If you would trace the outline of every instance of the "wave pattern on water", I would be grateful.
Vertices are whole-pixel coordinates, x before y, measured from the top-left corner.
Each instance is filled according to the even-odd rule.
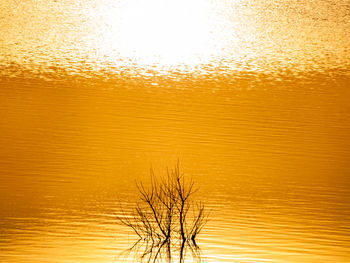
[[[115,220],[120,213],[119,202],[129,206],[136,201],[135,180],[147,180],[150,164],[160,174],[179,157],[184,171],[193,177],[200,187],[197,198],[203,200],[211,212],[210,219],[198,241],[208,262],[276,262],[280,263],[349,262],[350,232],[350,166],[350,73],[350,9],[347,1],[241,1],[173,1],[171,8],[162,5],[163,11],[176,10],[184,21],[196,21],[178,31],[174,14],[163,15],[164,23],[155,23],[157,14],[141,25],[136,18],[147,16],[161,1],[149,0],[152,8],[136,0],[45,1],[41,0],[15,1],[1,0],[0,8],[0,262],[36,262],[119,262],[118,256],[135,238]],[[134,13],[135,23],[128,29],[123,10]],[[171,40],[162,39],[158,32],[165,33]],[[163,32],[164,25],[173,28],[169,32]],[[200,41],[202,45],[195,45],[190,41]],[[201,24],[211,25],[202,29]],[[181,8],[185,2],[189,8]]]

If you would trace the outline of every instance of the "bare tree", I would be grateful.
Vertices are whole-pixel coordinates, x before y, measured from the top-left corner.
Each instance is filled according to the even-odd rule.
[[[136,204],[135,210],[130,214],[124,213],[124,216],[119,218],[122,223],[132,229],[140,239],[127,251],[132,253],[142,262],[157,262],[164,261],[173,262],[176,260],[183,263],[186,257],[191,257],[193,261],[200,262],[200,250],[196,242],[196,237],[201,231],[207,220],[204,205],[191,199],[197,189],[195,189],[193,180],[186,180],[184,175],[180,173],[179,162],[177,162],[175,168],[167,172],[166,177],[156,177],[152,168],[150,172],[151,182],[149,187],[145,187],[143,183],[137,183],[137,187],[140,195],[140,202]],[[186,255],[188,250],[190,255]]]

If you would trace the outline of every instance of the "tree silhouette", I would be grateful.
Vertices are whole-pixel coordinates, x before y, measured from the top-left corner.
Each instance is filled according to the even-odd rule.
[[[184,175],[180,173],[179,162],[176,165],[170,172],[167,168],[167,173],[165,177],[156,177],[152,168],[150,171],[151,182],[149,187],[145,187],[142,182],[136,184],[139,192],[140,199],[135,208],[131,214],[125,214],[119,218],[122,223],[132,229],[139,238],[139,239],[131,248],[126,251],[128,254],[132,253],[141,262],[159,262],[163,261],[172,262],[177,261],[181,263],[185,262],[185,258],[189,257],[196,262],[201,262],[200,251],[199,247],[196,242],[196,238],[201,231],[207,220],[204,205],[200,202],[195,202],[192,197],[197,189],[195,189],[193,180],[186,180]]]

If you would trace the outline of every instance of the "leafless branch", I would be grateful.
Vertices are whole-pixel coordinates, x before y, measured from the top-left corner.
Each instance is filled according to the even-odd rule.
[[[137,256],[140,262],[158,262],[165,260],[172,263],[172,253],[176,250],[179,254],[179,262],[183,263],[186,256],[186,251],[189,250],[191,255],[194,260],[200,260],[200,251],[196,242],[196,238],[203,228],[207,221],[207,216],[203,204],[192,200],[193,194],[199,189],[195,189],[193,180],[187,180],[184,175],[180,173],[179,160],[174,169],[170,171],[167,168],[167,174],[163,177],[156,177],[152,168],[149,173],[151,178],[149,187],[145,187],[143,183],[136,183],[137,188],[140,196],[140,201],[136,206],[133,213],[119,218],[120,222],[133,230],[139,239],[127,252],[134,252]]]

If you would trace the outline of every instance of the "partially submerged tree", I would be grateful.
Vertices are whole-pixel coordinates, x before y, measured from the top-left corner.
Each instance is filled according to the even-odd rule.
[[[140,201],[131,215],[124,214],[120,219],[123,224],[129,227],[138,235],[139,239],[128,251],[133,253],[138,257],[141,262],[159,262],[163,260],[170,262],[176,260],[182,263],[185,261],[187,251],[191,251],[189,255],[193,261],[201,261],[199,248],[196,242],[196,237],[201,231],[207,220],[203,203],[195,202],[192,197],[197,189],[195,189],[193,180],[185,180],[184,174],[180,174],[179,161],[173,170],[167,170],[167,176],[159,178],[155,176],[152,167],[150,172],[151,182],[149,187],[145,187],[143,183],[137,183],[137,187],[140,195]]]

